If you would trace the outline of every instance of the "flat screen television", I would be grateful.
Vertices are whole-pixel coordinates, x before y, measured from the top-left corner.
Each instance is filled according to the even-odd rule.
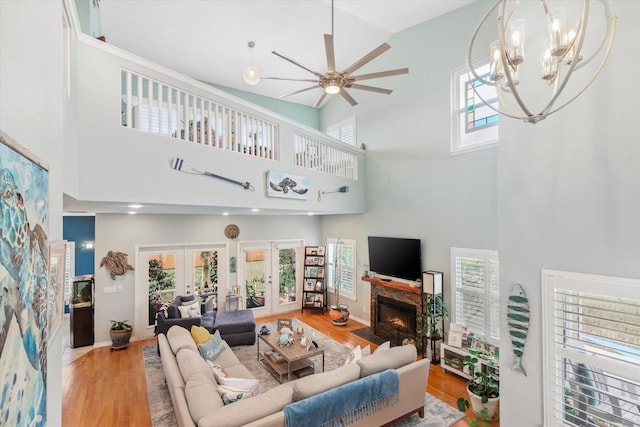
[[[369,270],[379,275],[387,276],[409,280],[416,280],[420,278],[422,270],[421,255],[421,239],[368,236],[369,256]]]

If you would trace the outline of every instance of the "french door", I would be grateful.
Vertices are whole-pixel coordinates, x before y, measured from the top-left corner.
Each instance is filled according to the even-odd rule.
[[[254,242],[240,243],[239,248],[238,273],[237,277],[242,299],[246,308],[254,311],[254,315],[258,317],[285,312],[296,308],[300,305],[302,274],[302,257],[304,245],[300,239],[291,241],[265,242]]]
[[[136,268],[135,317],[135,336],[139,338],[152,337],[154,330],[156,313],[163,303],[170,302],[178,295],[192,294],[195,290],[198,294],[216,294],[220,291],[226,291],[228,265],[227,260],[227,244],[213,244],[191,245],[145,246],[136,248],[136,256],[137,264]]]

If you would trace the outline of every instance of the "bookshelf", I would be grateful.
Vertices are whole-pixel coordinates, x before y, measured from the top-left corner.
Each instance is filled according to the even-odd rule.
[[[302,306],[301,311],[308,310],[326,311],[327,303],[327,291],[325,281],[325,271],[326,267],[325,258],[325,246],[305,246],[303,283],[302,286],[303,291]]]

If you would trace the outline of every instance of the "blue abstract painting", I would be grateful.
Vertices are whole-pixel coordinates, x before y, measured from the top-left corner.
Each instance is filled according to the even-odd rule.
[[[0,130],[0,425],[25,426],[46,426],[46,415],[47,319],[48,231],[48,199],[49,179],[47,167]]]

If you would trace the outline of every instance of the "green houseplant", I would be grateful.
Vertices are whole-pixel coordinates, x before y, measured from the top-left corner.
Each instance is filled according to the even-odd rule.
[[[334,268],[333,275],[333,283],[335,300],[335,304],[331,305],[329,314],[333,324],[339,326],[343,326],[347,324],[349,316],[349,306],[340,302],[340,292],[344,284],[342,280],[342,270],[347,264],[346,257],[343,253],[343,243],[339,238],[335,245],[333,256],[333,264]]]
[[[110,329],[110,336],[112,343],[112,350],[115,349],[125,348],[129,343],[132,333],[132,328],[127,320],[119,321],[121,320],[110,320],[111,324]]]
[[[426,311],[418,316],[418,328],[417,335],[421,339],[421,346],[424,356],[429,345],[425,340],[434,341],[442,339],[443,324],[444,320],[448,318],[449,314],[448,309],[443,299],[441,294],[428,295],[427,302]],[[436,354],[431,354],[432,361],[437,361],[439,356]],[[434,345],[431,345],[432,351],[436,352]]]
[[[468,400],[461,396],[457,401],[457,406],[460,411],[465,412],[470,405],[475,415],[474,419],[469,422],[471,426],[489,426],[489,422],[493,419],[497,405],[499,401],[499,378],[495,371],[497,368],[497,363],[495,357],[473,349],[468,349],[470,354],[464,357],[462,364],[467,367],[472,378],[467,384]],[[483,368],[479,363],[479,358],[484,359],[486,366]]]

